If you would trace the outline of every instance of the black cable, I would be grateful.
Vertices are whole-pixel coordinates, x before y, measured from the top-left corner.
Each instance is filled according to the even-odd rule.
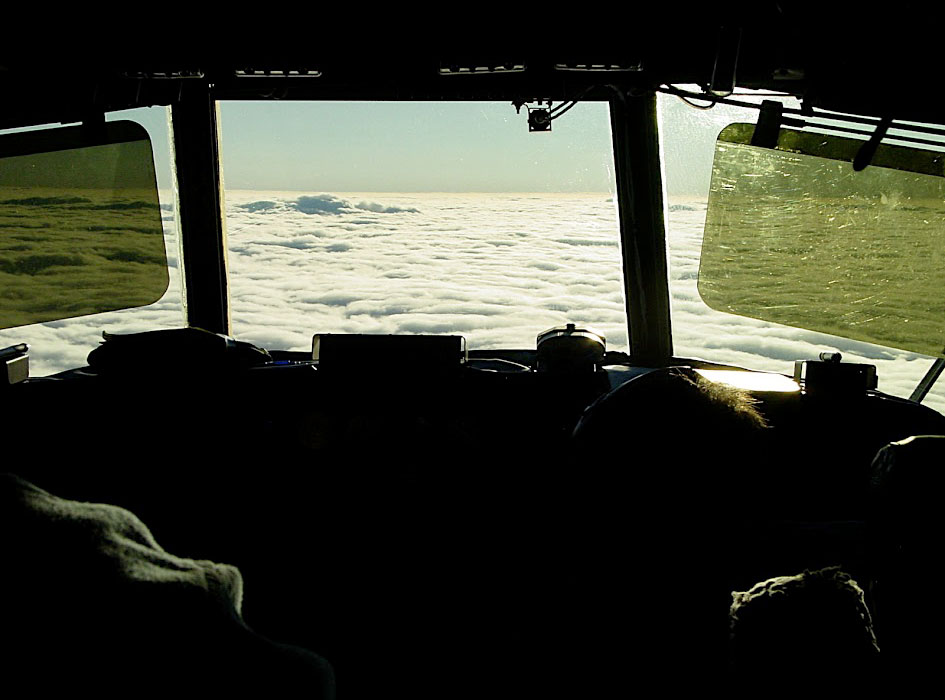
[[[705,107],[692,104],[689,100],[694,99],[707,101],[711,101],[713,105],[720,104],[756,109],[760,109],[760,104],[731,99],[730,97],[718,97],[682,90],[671,85],[666,86],[660,86],[657,90],[666,94],[674,95],[681,98],[686,102],[696,108],[705,109]],[[782,111],[785,113],[802,114],[799,109],[786,108]]]
[[[562,109],[560,104],[558,108],[554,108],[559,111],[551,110],[549,113],[549,121],[553,120],[557,118],[565,113],[572,108],[578,103],[577,100],[574,100],[569,103],[564,103],[568,105]]]
[[[770,97],[784,97],[788,98],[796,96],[786,92],[766,91],[753,91],[749,92],[734,92],[729,96],[747,96]]]
[[[589,86],[580,92],[576,97],[553,108],[549,108],[549,121],[553,120],[562,115],[571,109],[587,94],[598,86]]]
[[[691,99],[681,95],[677,95],[677,97],[691,107],[701,110],[709,110],[713,108],[717,105],[719,101],[709,98],[704,98],[709,101],[709,105],[700,105],[695,103]]]

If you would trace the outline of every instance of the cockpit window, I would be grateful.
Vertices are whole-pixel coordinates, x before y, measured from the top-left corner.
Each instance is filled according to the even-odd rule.
[[[788,327],[783,319],[765,321],[736,314],[716,297],[710,306],[704,299],[698,284],[709,197],[717,138],[724,128],[736,122],[754,124],[759,116],[757,110],[720,104],[709,110],[697,110],[674,96],[659,95],[664,147],[668,203],[667,235],[670,263],[670,282],[675,355],[764,370],[792,374],[794,360],[816,359],[821,351],[842,352],[843,360],[876,365],[881,391],[909,398],[942,349],[932,342],[923,348],[928,354],[890,347],[893,341],[840,335],[836,330],[800,323],[804,328]],[[854,241],[853,246],[845,248],[845,257],[857,256],[851,225],[842,228],[836,212],[827,214],[825,209],[820,221],[809,221],[806,236],[818,236],[827,241]],[[902,190],[887,189],[885,204],[880,192],[875,194],[875,207],[894,207],[899,214],[930,221],[917,224],[927,238],[937,230],[927,211],[920,211],[902,197]],[[826,301],[822,294],[811,292],[801,301],[795,288],[764,302],[770,307],[803,305],[812,315]],[[754,293],[767,284],[764,264],[755,259],[756,270],[746,269],[743,281]],[[746,165],[738,179],[740,188],[760,180],[771,170],[765,164]],[[876,240],[859,246],[863,261],[875,268],[890,270],[875,253]],[[945,391],[940,381],[924,402],[940,410],[945,409]],[[768,207],[767,221],[783,226],[789,224],[793,215]],[[900,270],[886,278],[897,277],[902,284],[912,284],[908,272]],[[777,200],[788,195],[775,187],[765,196]],[[733,208],[747,217],[754,210],[747,206]],[[762,99],[743,96],[739,99],[760,103]],[[787,106],[798,106],[793,100],[783,98]],[[802,240],[797,240],[794,247],[800,249]],[[712,289],[701,290],[711,297]],[[790,267],[780,258],[782,268]],[[748,239],[757,244],[758,237]],[[871,177],[879,176],[878,168]]]
[[[601,103],[579,103],[544,133],[529,133],[524,108],[519,115],[510,103],[225,103],[220,103],[226,192],[232,328],[237,336],[271,348],[308,350],[314,333],[428,333],[464,335],[469,348],[534,348],[538,332],[571,321],[605,334],[609,349],[626,349],[627,341],[608,105]]]
[[[713,309],[933,356],[943,356],[945,348],[945,155],[902,146],[880,145],[869,166],[857,172],[852,163],[864,142],[843,137],[782,129],[778,149],[751,145],[752,125],[732,124],[718,136],[699,273],[699,293]]]
[[[94,127],[77,126],[10,134],[0,138],[0,227],[4,233],[0,248],[0,274],[4,290],[0,300],[0,327],[10,327],[148,305],[163,297],[168,285],[167,261],[151,145],[146,130],[131,121],[118,121]]]
[[[32,181],[21,172],[10,175],[17,188],[25,184],[46,189],[29,193],[6,191],[0,198],[6,202],[0,210],[3,236],[0,240],[0,277],[4,278],[1,306],[12,320],[8,329],[0,331],[0,348],[23,343],[30,345],[30,374],[38,377],[86,365],[87,354],[101,342],[103,332],[120,333],[186,326],[177,262],[178,251],[172,169],[170,164],[167,108],[153,107],[106,114],[105,130],[130,130],[139,135],[146,132],[153,162],[149,173],[141,170],[146,142],[134,137],[126,146],[82,149],[70,160],[55,151],[27,165],[48,180]],[[45,138],[41,133],[63,129],[58,125],[5,131],[15,137]],[[44,236],[56,227],[67,238],[53,241]],[[13,157],[5,162],[22,169],[26,161]],[[111,183],[100,179],[103,172],[110,173]],[[141,190],[142,177],[151,183]]]

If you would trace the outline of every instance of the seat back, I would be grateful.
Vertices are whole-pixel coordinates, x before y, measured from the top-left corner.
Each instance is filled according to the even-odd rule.
[[[939,591],[945,570],[945,558],[942,554],[942,542],[945,535],[945,520],[942,516],[942,502],[945,497],[945,435],[923,435],[892,443],[881,449],[872,463],[871,496],[869,522],[871,578],[871,598],[876,614],[880,645],[893,670],[910,677],[931,673],[945,647],[941,642],[945,613]]]

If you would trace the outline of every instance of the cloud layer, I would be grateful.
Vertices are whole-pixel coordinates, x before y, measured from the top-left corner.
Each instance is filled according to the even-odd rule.
[[[259,192],[230,192],[231,214],[228,220],[233,328],[236,335],[264,345],[290,337],[291,348],[308,349],[314,332],[427,333],[462,333],[471,347],[534,347],[538,332],[570,321],[591,325],[605,334],[612,347],[626,347],[619,249],[615,236],[615,208],[605,195],[344,195],[319,194],[289,197],[275,193],[261,197]]]
[[[615,205],[607,195],[491,194],[344,194],[231,191],[227,193],[233,334],[267,348],[308,350],[315,332],[384,333],[458,333],[466,336],[470,348],[531,348],[540,331],[569,322],[590,326],[606,335],[609,349],[626,350],[625,310]],[[671,199],[668,231],[675,354],[791,374],[794,360],[815,358],[822,350],[841,351],[845,360],[876,363],[882,390],[907,397],[932,362],[926,357],[717,312],[703,304],[696,288],[705,202],[693,199]],[[168,247],[172,261],[170,290],[161,301],[148,307],[1,331],[0,347],[22,341],[33,345],[33,374],[46,374],[85,364],[86,355],[100,341],[102,331],[126,332],[184,325],[171,208],[163,204]],[[926,403],[945,410],[945,387],[939,386]]]

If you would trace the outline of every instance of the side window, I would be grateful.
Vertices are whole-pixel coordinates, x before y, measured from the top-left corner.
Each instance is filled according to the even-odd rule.
[[[80,137],[82,127],[53,127],[3,132],[0,142],[10,145],[0,156],[0,347],[24,343],[30,345],[30,374],[38,377],[85,365],[87,354],[99,344],[103,331],[119,333],[185,326],[179,273],[172,173],[169,155],[167,109],[147,108],[109,114],[101,135],[91,146]]]
[[[880,391],[908,398],[936,359],[932,356],[840,336],[796,327],[751,318],[711,307],[704,301],[698,285],[715,151],[719,134],[730,124],[737,122],[756,123],[757,110],[720,104],[709,110],[696,110],[674,96],[660,95],[659,102],[663,134],[668,202],[667,236],[670,262],[670,286],[675,354],[680,357],[692,357],[760,370],[791,374],[795,360],[816,358],[822,351],[841,352],[845,361],[876,365]],[[910,215],[922,212],[910,203],[888,196],[879,202],[887,209]],[[938,382],[923,403],[945,412],[945,383]],[[937,232],[941,224],[927,216],[920,218],[924,232]],[[752,289],[772,282],[759,268]],[[834,232],[846,233],[855,227],[832,221]],[[895,274],[905,282],[910,278],[907,271],[896,269]],[[747,183],[759,178],[759,173],[751,173],[741,178]],[[812,309],[819,301],[811,298],[802,302]],[[796,303],[786,293],[781,296],[785,304]],[[742,100],[762,100],[743,95]]]

